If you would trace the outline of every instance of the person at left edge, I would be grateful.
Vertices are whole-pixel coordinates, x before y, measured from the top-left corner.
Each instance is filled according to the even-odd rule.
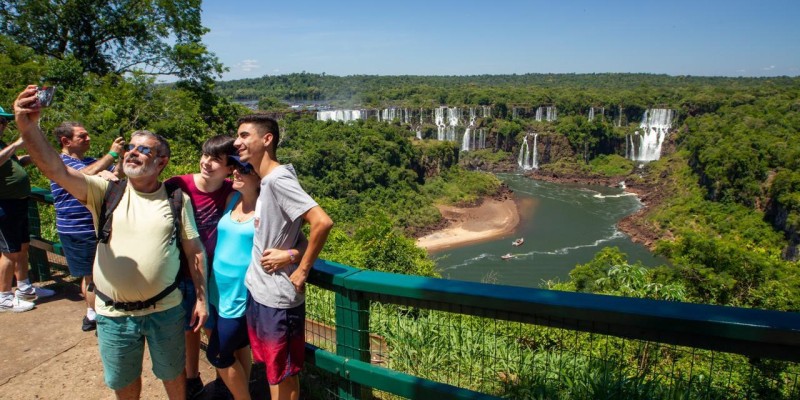
[[[20,138],[8,145],[0,139],[0,306],[0,312],[23,312],[33,309],[35,305],[32,301],[39,297],[47,297],[55,294],[52,290],[32,286],[28,277],[28,254],[30,241],[28,223],[28,197],[31,191],[30,179],[23,166],[29,163],[29,157],[23,156],[18,158],[15,154],[20,148],[24,148],[24,139]],[[0,138],[14,116],[0,108]],[[12,281],[16,274],[18,289],[12,293]]]
[[[105,384],[115,391],[117,398],[138,399],[141,395],[142,381],[141,376],[144,346],[148,346],[155,376],[163,382],[168,399],[185,400],[185,348],[183,328],[184,320],[180,292],[172,289],[180,267],[178,242],[188,258],[197,296],[193,319],[198,329],[204,324],[208,316],[205,294],[205,255],[195,226],[191,203],[186,195],[182,195],[181,232],[176,232],[169,198],[159,176],[169,161],[170,151],[168,142],[161,136],[148,131],[136,131],[131,136],[123,162],[123,169],[128,181],[120,202],[112,214],[112,232],[107,243],[99,242],[93,268],[96,293],[97,328],[99,351],[103,365]],[[63,164],[55,151],[47,142],[38,124],[41,111],[36,104],[36,86],[30,84],[15,100],[16,121],[31,158],[44,175],[55,181],[92,211],[96,224],[109,182],[99,177],[85,175]],[[101,302],[101,293],[113,301]]]

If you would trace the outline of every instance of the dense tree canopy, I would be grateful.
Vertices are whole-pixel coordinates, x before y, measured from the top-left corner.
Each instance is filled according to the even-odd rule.
[[[200,0],[68,0],[64,1],[42,0],[7,0],[0,3],[0,34],[7,35],[20,44],[30,47],[38,54],[62,60],[70,58],[79,62],[85,71],[101,74],[138,71],[155,75],[171,75],[190,80],[201,80],[219,77],[224,68],[214,54],[210,53],[200,39],[208,30],[201,25]]]

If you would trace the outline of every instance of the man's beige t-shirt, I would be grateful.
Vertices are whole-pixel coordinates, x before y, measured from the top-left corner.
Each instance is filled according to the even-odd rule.
[[[179,251],[175,243],[170,244],[173,227],[173,218],[164,184],[154,193],[139,193],[129,183],[113,215],[111,236],[108,244],[99,242],[93,268],[93,279],[97,289],[116,301],[125,302],[142,301],[152,298],[174,282],[180,266]],[[179,290],[175,290],[153,307],[134,311],[124,311],[106,306],[98,296],[94,305],[98,314],[111,317],[128,316],[139,316],[161,311],[180,305],[182,296]],[[96,230],[108,182],[96,176],[85,176],[88,187],[86,208],[92,213]],[[199,237],[193,216],[193,210],[188,196],[184,193],[183,200],[181,240],[189,240]]]

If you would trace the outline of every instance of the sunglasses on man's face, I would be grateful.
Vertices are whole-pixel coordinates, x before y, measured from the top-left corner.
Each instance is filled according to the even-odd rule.
[[[128,144],[125,147],[126,151],[130,152],[131,151],[135,149],[141,154],[146,155],[153,153],[153,149],[150,147],[142,145],[138,145]]]

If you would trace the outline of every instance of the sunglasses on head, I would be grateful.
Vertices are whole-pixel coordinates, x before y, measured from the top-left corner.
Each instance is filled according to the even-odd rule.
[[[128,144],[125,147],[126,151],[130,152],[131,151],[135,149],[141,154],[146,155],[153,153],[153,149],[150,147],[142,145],[138,145]]]
[[[252,174],[253,170],[252,166],[248,164],[244,165],[238,164],[234,167],[240,174],[247,175]]]

